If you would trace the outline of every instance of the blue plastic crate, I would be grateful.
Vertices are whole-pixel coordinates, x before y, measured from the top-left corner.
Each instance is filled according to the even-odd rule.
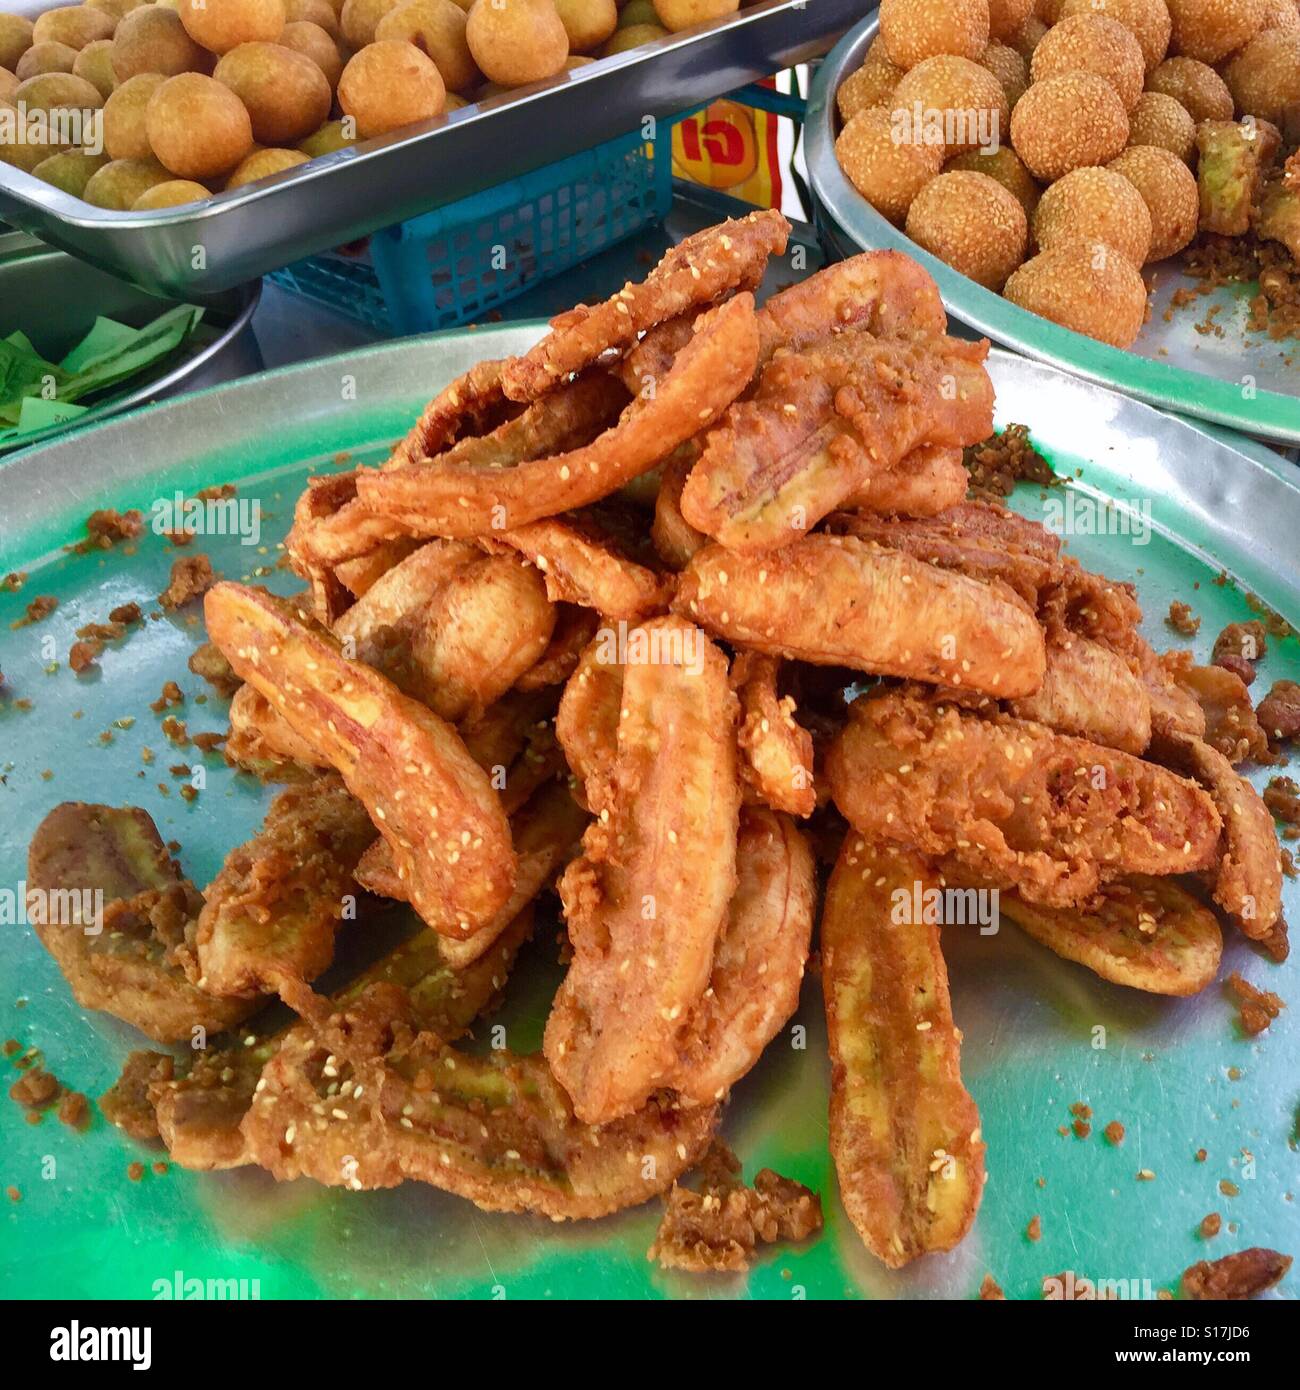
[[[634,233],[669,211],[672,203],[671,126],[661,122],[655,141],[647,141],[637,131],[375,234],[370,239],[368,256],[324,253],[272,273],[273,281],[388,333],[403,335],[437,330],[484,318],[489,311]]]

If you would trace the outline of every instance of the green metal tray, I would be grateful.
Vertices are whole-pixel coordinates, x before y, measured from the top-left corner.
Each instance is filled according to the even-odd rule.
[[[1166,1001],[1120,990],[1053,956],[1007,926],[995,936],[947,932],[955,1014],[965,1034],[964,1073],[981,1109],[991,1178],[975,1230],[959,1250],[892,1275],[867,1254],[842,1212],[826,1147],[828,1078],[819,983],[810,973],[798,1021],[808,1029],[805,1049],[788,1029],[733,1092],[723,1129],[751,1174],[769,1164],[822,1192],[827,1229],[806,1247],[770,1250],[747,1277],[666,1275],[646,1261],[659,1203],[588,1225],[484,1214],[456,1198],[419,1186],[357,1194],[300,1183],[277,1185],[261,1171],[126,1177],[129,1162],[166,1157],[135,1146],[97,1115],[89,1132],[77,1136],[50,1117],[32,1128],[15,1104],[0,1100],[0,1188],[16,1186],[22,1201],[0,1200],[0,1295],[150,1298],[184,1278],[255,1281],[260,1297],[815,1298],[972,1297],[987,1269],[1013,1297],[1037,1297],[1041,1278],[1064,1271],[1168,1288],[1194,1259],[1258,1243],[1300,1254],[1300,1157],[1295,1147],[1300,964],[1272,967],[1234,938],[1224,961],[1294,1004],[1256,1041],[1238,1037],[1232,1004],[1217,986],[1193,1001]],[[181,684],[190,731],[225,728],[225,705],[184,668],[203,628],[189,615],[149,622],[102,656],[100,674],[77,677],[65,665],[74,628],[131,599],[153,608],[174,554],[161,537],[146,535],[133,553],[64,554],[92,507],[136,505],[226,480],[263,504],[264,552],[230,537],[197,539],[226,577],[249,578],[274,562],[303,478],[341,461],[378,459],[432,392],[473,361],[523,350],[539,329],[524,325],[409,340],[287,369],[124,416],[61,443],[15,456],[1,469],[0,569],[30,572],[21,594],[0,593],[0,661],[12,698],[0,704],[0,887],[17,887],[31,830],[53,803],[72,798],[143,804],[201,885],[258,822],[270,792],[207,756],[208,787],[192,805],[181,801],[167,766],[196,756],[168,746],[148,705],[168,678]],[[1225,621],[1249,617],[1246,588],[1300,622],[1294,540],[1300,520],[1294,469],[1268,451],[1232,442],[1041,365],[994,353],[999,422],[1024,421],[1060,471],[1083,470],[1079,496],[1150,499],[1153,533],[1144,547],[1117,536],[1072,539],[1080,559],[1139,582],[1152,639],[1172,643],[1160,620],[1172,596],[1187,598],[1203,618],[1200,655]],[[29,927],[7,925],[0,960],[0,1035],[41,1049],[47,1066],[67,1084],[97,1097],[141,1038],[109,1017],[83,1013]],[[516,969],[503,1015],[512,1048],[536,1047],[558,971],[554,932],[545,925]],[[375,951],[390,923],[360,922],[344,939],[336,978]],[[1260,678],[1300,677],[1300,644],[1290,638],[1271,649]],[[59,610],[37,626],[10,629],[29,599],[45,592],[59,597]],[[1061,1137],[1077,1100],[1094,1108],[1093,1138]],[[1213,1244],[1197,1238],[1197,1222],[1218,1209],[1227,1229]],[[1111,1118],[1128,1128],[1119,1149],[1099,1137]],[[265,581],[280,592],[294,588],[292,575],[276,570]],[[48,674],[40,641],[50,636],[60,665]],[[1031,515],[1042,506],[1035,489],[1016,500]],[[1040,1243],[1024,1234],[1033,1215],[1043,1219]],[[1239,584],[1221,588],[1209,582],[1223,567]],[[1220,1196],[1219,1180],[1236,1182],[1240,1196]],[[1289,883],[1286,897],[1294,921],[1300,896]],[[1300,1291],[1294,1272],[1280,1294]]]

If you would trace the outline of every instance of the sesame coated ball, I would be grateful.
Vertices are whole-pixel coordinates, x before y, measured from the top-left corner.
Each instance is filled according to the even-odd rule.
[[[1263,30],[1226,64],[1222,75],[1234,99],[1239,114],[1256,116],[1282,125],[1300,109],[1300,34],[1279,29]]]
[[[1004,41],[1017,32],[1026,19],[1034,13],[1034,0],[989,0],[990,32],[991,39]]]
[[[1064,0],[1061,13],[1063,17],[1085,14],[1103,15],[1121,24],[1132,32],[1143,52],[1145,69],[1149,72],[1166,56],[1171,38],[1172,22],[1166,0]]]
[[[1032,174],[1041,181],[1049,183],[1076,168],[1107,163],[1127,145],[1128,121],[1122,102],[1110,82],[1091,73],[1072,71],[1035,82],[1017,104],[1011,119],[1011,143]]]
[[[1176,55],[1160,63],[1147,78],[1147,90],[1169,95],[1179,102],[1189,114],[1196,126],[1205,120],[1232,120],[1234,112],[1234,102],[1231,92],[1221,76],[1211,67],[1198,60]]]
[[[1152,224],[1152,237],[1147,263],[1163,260],[1183,250],[1196,235],[1199,216],[1199,198],[1196,178],[1184,162],[1168,150],[1151,146],[1132,146],[1110,163],[1109,168],[1131,182],[1146,203]]]
[[[1264,19],[1262,25],[1262,30],[1280,29],[1286,31],[1300,33],[1300,13],[1293,0],[1263,0]]]
[[[1042,252],[1021,266],[1009,279],[1003,292],[1008,300],[1059,325],[1118,348],[1130,348],[1141,329],[1147,309],[1146,287],[1140,274],[1123,255],[1102,243],[1087,243],[1076,239]]]
[[[1147,206],[1135,187],[1119,173],[1096,166],[1073,170],[1045,191],[1034,214],[1033,229],[1036,245],[1043,251],[1072,240],[1106,243],[1121,253],[1138,269],[1143,265],[1149,253],[1152,235],[1152,222]]]
[[[1172,23],[1171,52],[1213,64],[1245,45],[1258,33],[1264,21],[1263,0],[1167,0]]]
[[[1018,200],[998,182],[984,174],[970,171],[944,172],[926,184],[914,200],[908,213],[905,231],[917,245],[990,290],[1000,290],[1012,272],[1023,262],[1028,236],[1026,213]]]
[[[1027,60],[1013,48],[1001,42],[992,39],[978,61],[985,68],[994,75],[1002,86],[1009,108],[1013,108],[1029,85],[1029,70]]]
[[[880,0],[879,25],[887,55],[898,67],[909,69],[927,58],[947,54],[977,59],[984,50],[990,37],[989,0]]]
[[[896,87],[890,102],[891,109],[905,113],[915,121],[915,114],[919,109],[924,120],[932,119],[930,113],[936,113],[944,129],[944,145],[949,154],[972,148],[995,146],[1005,138],[1009,116],[1009,106],[1002,85],[989,70],[971,60],[950,55],[941,55],[923,61],[908,72]]]
[[[1129,117],[1130,127],[1129,146],[1153,146],[1166,149],[1183,161],[1190,162],[1195,149],[1195,124],[1186,110],[1174,98],[1158,92],[1144,92]]]
[[[836,141],[836,154],[842,169],[858,191],[877,211],[901,226],[916,194],[941,168],[944,146],[895,141],[893,113],[882,107],[871,107],[858,112],[847,122]]]
[[[944,172],[963,170],[978,172],[994,179],[1015,196],[1030,218],[1040,198],[1040,189],[1023,162],[1010,146],[1003,145],[995,151],[969,151],[953,156],[944,167]]]
[[[1016,33],[1007,39],[1007,43],[1028,61],[1036,47],[1046,33],[1048,26],[1035,16],[1030,16]]]
[[[1065,17],[1047,33],[1034,52],[1031,64],[1031,77],[1034,82],[1070,71],[1092,72],[1110,82],[1120,97],[1126,111],[1131,111],[1142,92],[1145,72],[1142,50],[1131,32],[1113,19],[1091,13]]]
[[[841,83],[836,95],[838,109],[842,121],[847,121],[860,110],[871,106],[886,105],[905,72],[890,61],[879,35],[869,47],[862,66]]]

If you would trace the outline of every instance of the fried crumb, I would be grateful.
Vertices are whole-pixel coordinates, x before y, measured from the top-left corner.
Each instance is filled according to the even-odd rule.
[[[243,682],[234,672],[224,655],[213,643],[207,642],[196,649],[188,658],[188,669],[206,681],[221,695],[228,698],[234,695]]]
[[[11,629],[16,630],[42,621],[59,607],[57,598],[50,595],[38,595],[26,605],[25,617],[13,621],[10,625]]]
[[[21,1201],[21,1191],[15,1186],[10,1185],[6,1189],[6,1195],[10,1201],[16,1203]]]
[[[986,1272],[981,1282],[978,1296],[981,1301],[1006,1301],[1005,1293],[995,1280],[991,1274]]]
[[[186,722],[178,719],[173,716],[167,716],[162,720],[161,730],[167,739],[178,747],[186,747],[190,745],[191,741],[188,734]]]
[[[1125,1126],[1117,1120],[1113,1120],[1105,1126],[1104,1135],[1111,1145],[1116,1146],[1120,1145],[1125,1137]]]
[[[88,1127],[90,1120],[89,1102],[86,1096],[80,1092],[66,1091],[60,1099],[57,1112],[60,1122],[77,1131],[81,1131]]]
[[[131,602],[111,609],[108,617],[111,622],[125,626],[142,621],[142,611],[137,603]]]
[[[1026,1229],[1026,1235],[1029,1240],[1033,1242],[1037,1242],[1041,1240],[1042,1232],[1042,1225],[1041,1216],[1036,1214],[1029,1223]]]
[[[213,569],[209,557],[201,552],[193,555],[178,557],[173,563],[168,585],[157,600],[164,609],[171,611],[200,596],[215,584],[219,577]]]
[[[8,573],[0,583],[0,587],[9,592],[16,593],[20,591],[28,577],[26,572],[17,571]]]
[[[159,1160],[154,1162],[152,1169],[155,1175],[161,1176],[166,1175],[169,1171],[169,1166],[167,1162]]]
[[[1223,1196],[1231,1198],[1237,1197],[1240,1193],[1239,1187],[1229,1179],[1221,1179],[1218,1184],[1218,1189]]]
[[[193,744],[203,752],[210,752],[226,741],[227,735],[214,731],[202,731],[191,735]]]
[[[970,475],[969,491],[972,496],[1002,498],[1009,496],[1018,481],[1028,481],[1044,486],[1058,485],[1059,481],[1045,458],[1032,446],[1027,425],[1011,424],[1000,434],[995,434],[982,444],[969,447],[964,452],[964,463]]]
[[[1264,1032],[1285,1006],[1285,1002],[1275,993],[1258,989],[1243,978],[1236,970],[1228,976],[1226,983],[1239,1002],[1239,1016],[1242,1029],[1247,1034],[1253,1036]]]
[[[1199,1225],[1199,1232],[1202,1238],[1209,1239],[1218,1235],[1222,1228],[1222,1216],[1217,1212],[1212,1212],[1203,1217]]]
[[[1199,632],[1201,621],[1200,617],[1195,615],[1190,605],[1182,601],[1174,600],[1170,604],[1166,620],[1167,625],[1184,637],[1193,637]]]
[[[157,713],[161,713],[167,708],[183,704],[185,696],[174,680],[169,680],[164,683],[159,699],[150,703],[150,709]]]
[[[1200,1261],[1185,1271],[1182,1277],[1183,1296],[1191,1300],[1236,1300],[1254,1297],[1277,1284],[1291,1267],[1292,1258],[1276,1251],[1260,1247],[1255,1247],[1211,1261]]]
[[[1278,775],[1271,778],[1263,793],[1264,803],[1274,818],[1289,826],[1300,826],[1300,787],[1293,778]]]
[[[30,1067],[9,1089],[10,1098],[29,1111],[43,1110],[55,1103],[59,1096],[61,1089],[58,1079],[38,1064]]]
[[[135,509],[119,512],[113,509],[101,509],[92,513],[85,522],[86,538],[71,548],[76,552],[84,554],[94,549],[108,549],[123,540],[134,540],[143,534],[144,528],[141,511]]]
[[[68,664],[75,673],[79,674],[96,666],[104,645],[103,641],[97,638],[86,640],[79,640],[72,645],[69,651]]]
[[[1233,672],[1248,686],[1253,683],[1256,675],[1255,664],[1267,656],[1267,635],[1263,624],[1255,620],[1229,623],[1216,637],[1212,651],[1211,663]]]
[[[126,1170],[129,1181],[136,1182],[141,1181],[145,1173],[145,1167],[143,1163],[137,1160],[129,1163]]]
[[[1154,1181],[1156,1177],[1156,1173],[1152,1170],[1148,1168],[1144,1168],[1137,1171],[1136,1177],[1138,1181]]]
[[[1256,708],[1257,717],[1273,748],[1300,735],[1300,684],[1289,680],[1278,680]]]

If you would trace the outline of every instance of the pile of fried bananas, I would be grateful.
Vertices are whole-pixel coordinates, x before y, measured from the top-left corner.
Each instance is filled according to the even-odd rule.
[[[298,503],[287,551],[308,588],[294,601],[225,581],[206,594],[207,632],[235,684],[227,756],[241,768],[291,783],[201,897],[183,880],[141,811],[69,805],[52,812],[31,845],[30,883],[102,882],[120,925],[111,933],[44,929],[79,998],[167,1041],[233,1026],[275,995],[299,1015],[288,1030],[218,1042],[180,1075],[166,1055],[137,1056],[118,1087],[121,1113],[192,1169],[258,1164],[277,1176],[366,1189],[416,1179],[461,1194],[483,1208],[592,1218],[662,1193],[704,1156],[729,1093],[796,1011],[820,896],[822,973],[833,1068],[830,1137],[845,1207],[870,1250],[890,1267],[956,1244],[972,1224],[986,1176],[977,1110],[963,1083],[939,929],[968,896],[996,890],[1009,921],[1110,981],[1170,996],[1203,990],[1220,965],[1220,914],[1281,954],[1280,857],[1268,811],[1232,764],[1249,753],[1250,702],[1237,676],[1146,645],[1132,588],[1083,569],[1047,530],[989,502],[970,501],[963,452],[993,430],[987,345],[950,338],[935,284],[911,260],[890,251],[855,256],[754,305],[769,258],[784,253],[789,224],[768,210],[700,232],[672,250],[644,282],[562,315],[523,357],[481,363],[438,394],[384,465],[314,478]],[[451,1046],[500,997],[541,893],[557,880],[568,944],[540,1055],[474,1055]],[[426,927],[329,999],[313,992],[357,889],[410,904]]]

